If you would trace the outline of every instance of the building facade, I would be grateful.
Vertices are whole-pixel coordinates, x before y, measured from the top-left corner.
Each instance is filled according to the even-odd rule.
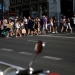
[[[4,1],[0,0],[0,20],[4,19],[3,18],[3,2]]]
[[[5,11],[9,11],[10,1],[11,0],[3,0],[3,4]]]
[[[42,17],[42,15],[46,15],[48,18],[52,16],[52,17],[55,16],[59,19],[61,15],[64,15],[68,17],[74,16],[73,15],[75,12],[75,8],[74,10],[75,4],[74,5],[75,1],[75,0],[10,0],[9,15],[10,16],[16,16],[20,17],[20,18],[24,16],[29,17],[27,16],[36,17],[37,16]]]
[[[43,15],[48,15],[48,4],[47,0],[10,0],[10,6],[11,4],[10,9],[10,13],[9,14],[13,16],[14,15],[21,17],[24,16],[28,17],[29,16],[36,17],[37,16],[41,17]]]

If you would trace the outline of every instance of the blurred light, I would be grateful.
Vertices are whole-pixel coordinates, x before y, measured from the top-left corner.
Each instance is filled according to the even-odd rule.
[[[43,43],[42,46],[45,47],[45,43]]]
[[[3,73],[4,72],[0,71],[0,75],[3,75]]]
[[[18,72],[20,71],[16,71],[16,74],[20,73]]]
[[[47,73],[50,73],[49,69],[48,71],[47,69]]]
[[[32,67],[29,68],[30,72],[28,73],[32,74],[34,70]]]

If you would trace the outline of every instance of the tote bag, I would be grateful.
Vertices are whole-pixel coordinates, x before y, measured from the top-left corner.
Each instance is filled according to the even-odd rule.
[[[26,32],[26,30],[24,29],[22,29],[22,34],[25,34]]]

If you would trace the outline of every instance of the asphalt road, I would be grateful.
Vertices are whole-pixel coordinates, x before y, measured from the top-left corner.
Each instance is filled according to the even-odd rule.
[[[51,35],[46,35],[34,36],[30,36],[15,38],[0,38],[0,62],[8,63],[14,65],[24,68],[27,68],[30,61],[34,53],[35,53],[34,48],[35,43],[39,40],[41,40],[47,45],[44,48],[42,53],[38,55],[32,66],[35,69],[39,69],[50,70],[52,72],[56,72],[61,74],[62,75],[75,75],[75,34],[49,34]],[[0,68],[3,70],[6,69],[7,66],[0,64]]]

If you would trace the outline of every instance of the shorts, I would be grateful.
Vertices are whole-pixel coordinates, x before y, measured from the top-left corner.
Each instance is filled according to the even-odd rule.
[[[47,24],[44,24],[43,27],[43,29],[47,29]]]

